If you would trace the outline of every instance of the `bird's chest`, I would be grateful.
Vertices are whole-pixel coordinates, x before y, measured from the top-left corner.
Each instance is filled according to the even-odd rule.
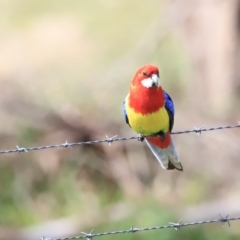
[[[127,113],[129,121],[130,126],[132,127],[135,132],[145,135],[150,135],[158,132],[161,131],[167,132],[169,128],[169,116],[167,111],[165,107],[162,107],[155,112],[147,114],[145,114],[137,113],[134,109],[129,107],[128,109],[127,107]]]

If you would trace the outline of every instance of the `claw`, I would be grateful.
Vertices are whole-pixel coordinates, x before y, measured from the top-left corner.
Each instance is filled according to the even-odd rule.
[[[162,131],[161,131],[157,134],[160,136],[160,140],[163,142],[165,140],[166,134]]]
[[[145,137],[141,134],[138,134],[138,140],[142,142],[143,142]]]

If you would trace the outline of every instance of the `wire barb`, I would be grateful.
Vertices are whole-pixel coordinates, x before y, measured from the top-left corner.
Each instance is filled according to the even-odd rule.
[[[66,139],[65,143],[62,144],[58,147],[64,147],[65,148],[70,147],[72,149],[70,142],[69,144],[67,140]]]
[[[203,128],[205,125],[202,126],[198,128],[196,127],[194,127],[194,131],[198,134],[196,135],[201,135]]]
[[[112,144],[114,140],[118,135],[112,136],[114,137],[108,137],[106,134],[106,140],[109,146],[111,146],[111,142]]]
[[[220,218],[219,221],[222,222],[222,226],[224,226],[224,223],[227,222],[229,227],[231,226],[230,223],[229,219],[228,218],[229,215],[228,214],[225,218],[220,215],[222,214],[219,214]]]
[[[44,237],[46,236],[42,236],[40,240],[52,240],[49,238]]]
[[[92,229],[90,233],[81,232],[83,235],[84,233],[84,237],[88,240],[91,240],[92,239],[94,235],[92,233],[94,229]]]
[[[134,233],[139,231],[139,228],[134,228],[132,225],[131,227],[126,233],[126,234],[130,233]]]
[[[20,153],[25,152],[29,152],[25,149],[27,148],[20,147],[17,145],[16,147],[18,152]]]
[[[174,229],[176,230],[180,230],[181,225],[182,227],[181,223],[182,219],[180,219],[177,223],[171,222],[168,223],[171,224]]]

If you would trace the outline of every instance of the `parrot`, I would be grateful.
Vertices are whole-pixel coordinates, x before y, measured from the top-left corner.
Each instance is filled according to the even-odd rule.
[[[167,170],[171,170],[176,169],[180,171],[184,171],[182,165],[179,159],[170,134],[174,124],[174,104],[171,98],[167,92],[163,90],[160,84],[159,70],[158,67],[152,64],[147,64],[139,69],[135,74],[131,82],[129,92],[123,103],[123,116],[126,123],[140,136],[140,140],[145,141],[148,146],[163,168]]]

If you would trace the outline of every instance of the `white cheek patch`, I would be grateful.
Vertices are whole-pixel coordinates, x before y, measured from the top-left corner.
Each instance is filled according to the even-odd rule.
[[[141,82],[144,87],[149,88],[153,86],[153,79],[152,78],[148,78],[141,81]]]

